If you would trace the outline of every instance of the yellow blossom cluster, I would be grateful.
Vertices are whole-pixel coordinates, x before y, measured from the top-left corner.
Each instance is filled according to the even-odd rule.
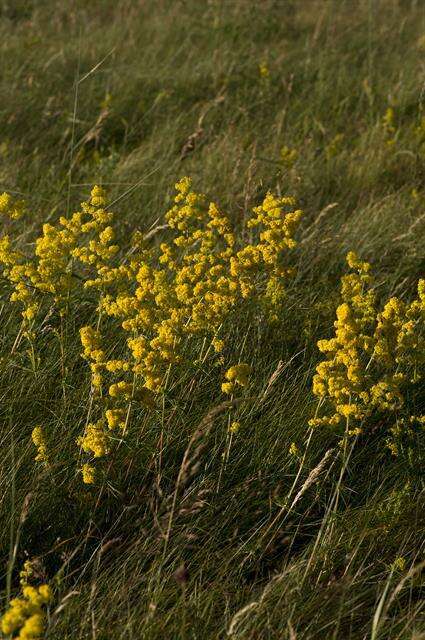
[[[234,434],[238,433],[241,427],[241,425],[239,421],[232,421],[232,422],[229,427],[229,432],[233,434]]]
[[[112,243],[115,233],[110,225],[112,214],[105,211],[106,202],[103,189],[99,187],[93,187],[89,201],[81,204],[81,211],[72,214],[70,218],[61,217],[56,224],[45,223],[42,228],[42,235],[36,239],[34,255],[29,257],[13,249],[8,234],[0,238],[0,263],[4,265],[4,275],[9,281],[13,289],[11,300],[19,303],[23,306],[22,314],[25,325],[29,327],[40,309],[43,296],[48,296],[49,301],[53,301],[59,312],[64,315],[71,291],[81,277],[90,280],[84,272],[82,276],[76,272],[76,266],[95,269],[96,273],[118,252],[118,247]],[[0,196],[0,207],[11,209],[5,198]],[[12,217],[16,217],[17,206],[15,202]]]
[[[386,302],[382,311],[378,311],[369,264],[358,259],[352,251],[346,257],[352,272],[342,278],[341,294],[342,303],[337,307],[334,338],[318,341],[319,350],[327,356],[317,367],[313,382],[313,393],[321,399],[319,406],[328,410],[327,414],[310,419],[310,425],[329,425],[337,428],[344,426],[348,434],[357,434],[363,431],[367,424],[385,416],[392,424],[388,444],[393,452],[397,452],[396,436],[402,436],[401,425],[424,424],[425,418],[406,406],[406,395],[413,396],[413,388],[419,381],[425,358],[425,280],[420,280],[418,286],[418,297],[409,304],[393,297]]]
[[[101,419],[95,422],[87,424],[84,435],[78,438],[77,442],[85,452],[92,454],[95,458],[99,458],[109,453],[110,448],[110,444],[108,436],[104,427],[104,420]]]
[[[248,378],[251,371],[251,367],[245,363],[241,363],[231,367],[226,371],[225,376],[226,382],[223,382],[221,387],[223,392],[230,395],[234,393],[238,385],[244,387],[248,386]]]
[[[81,469],[84,484],[94,484],[95,482],[96,475],[95,468],[91,465],[87,463],[84,463]]]
[[[34,573],[33,564],[30,560],[26,560],[24,563],[23,567],[19,573],[21,586],[24,586],[28,584],[28,580],[32,577]]]
[[[149,246],[140,234],[135,234],[132,253],[119,266],[95,265],[97,275],[84,283],[85,287],[100,291],[98,310],[105,323],[107,316],[120,324],[115,329],[122,337],[117,343],[118,358],[106,354],[98,328],[83,327],[80,332],[84,358],[88,361],[92,372],[93,386],[103,398],[103,416],[100,422],[89,425],[80,443],[83,449],[99,457],[108,452],[108,429],[125,428],[131,403],[139,402],[149,407],[155,406],[155,393],[162,391],[171,367],[183,361],[187,340],[199,339],[206,340],[213,353],[222,352],[226,345],[225,336],[220,334],[223,325],[240,304],[254,300],[258,300],[271,317],[276,317],[281,310],[285,282],[292,272],[287,263],[287,254],[296,244],[293,236],[301,217],[301,211],[295,210],[293,198],[278,198],[268,192],[261,206],[255,208],[247,224],[250,240],[244,244],[237,241],[228,219],[214,203],[208,203],[203,195],[192,191],[190,178],[184,178],[177,183],[174,204],[165,216],[169,232],[161,243]],[[238,378],[226,379],[230,394],[237,383],[243,386],[243,365],[236,366],[241,367]],[[103,391],[103,383],[110,378],[107,388],[107,395]]]
[[[300,456],[300,452],[299,448],[295,442],[292,442],[289,448],[289,454],[294,457],[298,458]]]
[[[37,449],[37,454],[34,460],[45,463],[48,461],[47,446],[43,430],[41,426],[38,426],[33,429],[31,436],[33,442]]]
[[[101,348],[101,334],[90,326],[85,326],[80,329],[80,338],[83,348],[83,357],[89,362],[92,373],[92,383],[95,388],[100,388],[102,383],[102,375],[101,377],[102,364],[105,360],[105,356],[104,352]]]
[[[229,220],[214,203],[192,190],[190,178],[184,178],[177,183],[174,204],[165,216],[168,230],[162,242],[148,242],[140,232],[135,234],[131,251],[120,263],[115,259],[119,248],[114,242],[113,214],[107,211],[105,193],[101,187],[94,187],[87,202],[83,202],[78,212],[43,225],[40,237],[36,238],[33,255],[25,255],[6,234],[0,238],[0,263],[12,289],[11,300],[21,304],[25,334],[34,342],[37,319],[45,301],[45,310],[54,308],[65,318],[72,300],[85,290],[97,298],[98,319],[95,326],[85,326],[80,329],[83,357],[88,362],[92,376],[92,390],[96,401],[95,410],[100,414],[88,422],[84,434],[78,441],[83,450],[96,458],[106,455],[111,449],[112,431],[118,428],[125,431],[129,419],[132,403],[139,402],[148,407],[155,406],[155,394],[163,390],[172,367],[183,361],[187,342],[193,340],[207,345],[206,354],[221,353],[226,347],[224,324],[241,304],[254,302],[273,320],[279,316],[282,306],[285,282],[292,272],[287,263],[287,253],[295,246],[294,233],[301,217],[301,211],[295,209],[295,199],[267,194],[262,204],[254,209],[243,234],[235,236]],[[5,195],[0,197],[0,212],[16,218],[20,206]],[[37,460],[44,460],[47,454],[42,429],[37,427],[33,432],[33,440],[38,449]],[[105,349],[104,328],[108,323],[114,325],[120,337]],[[235,385],[244,385],[242,369],[237,377],[225,379],[229,394],[233,392]],[[90,483],[93,475],[90,465],[82,468],[83,477]]]
[[[14,199],[8,193],[4,192],[0,196],[0,215],[2,215],[13,220],[20,218],[25,212],[25,202],[22,200],[18,200]]]
[[[12,599],[7,610],[1,618],[1,629],[3,634],[7,636],[12,636],[21,640],[40,640],[44,633],[45,629],[45,616],[44,607],[50,603],[52,595],[49,585],[45,584],[36,587],[28,585],[23,579],[22,588],[22,597]]]

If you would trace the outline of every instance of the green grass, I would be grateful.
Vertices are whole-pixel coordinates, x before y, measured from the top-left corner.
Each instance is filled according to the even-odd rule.
[[[57,318],[53,312],[36,335],[40,364],[32,371],[24,342],[13,348],[20,325],[19,311],[10,302],[6,283],[1,281],[1,395],[0,536],[2,604],[5,609],[9,590],[17,593],[20,567],[26,558],[38,558],[41,578],[51,581],[56,591],[46,635],[47,639],[265,639],[418,640],[425,637],[423,562],[425,510],[423,450],[416,451],[414,463],[390,456],[381,433],[361,440],[344,460],[332,432],[317,430],[310,436],[307,423],[317,407],[310,383],[320,356],[315,342],[331,334],[345,254],[352,249],[373,265],[379,296],[413,297],[417,279],[425,274],[425,151],[415,133],[423,113],[424,4],[413,0],[345,0],[109,1],[2,0],[0,7],[0,190],[23,195],[32,215],[19,226],[19,244],[30,248],[43,222],[76,209],[94,184],[104,184],[116,214],[120,240],[125,246],[131,231],[162,223],[179,177],[192,175],[195,187],[219,202],[237,227],[268,190],[295,195],[305,213],[292,261],[298,272],[288,287],[286,311],[275,329],[252,316],[232,320],[228,361],[244,360],[254,367],[249,395],[255,396],[235,409],[242,426],[229,445],[226,410],[209,423],[201,420],[224,400],[220,392],[222,370],[196,366],[184,372],[156,412],[140,415],[131,428],[131,448],[123,444],[107,482],[93,488],[82,485],[76,439],[83,429],[91,393],[87,366],[81,358],[78,328],[93,317],[91,300],[80,299],[71,313],[65,347],[67,372],[62,373]],[[45,427],[54,464],[46,469],[35,463],[31,432],[38,423]],[[389,147],[381,119],[390,105],[395,111],[395,143]],[[279,160],[282,145],[298,150],[297,161],[289,168]],[[306,454],[303,464],[288,453],[292,441]],[[284,365],[265,397],[261,397],[280,360]],[[333,157],[326,150],[339,133],[344,135]],[[267,80],[260,78],[259,64],[265,62],[270,72]],[[179,474],[186,451],[191,461],[186,474]],[[196,134],[194,150],[183,152],[190,135]],[[404,558],[405,568],[394,568],[395,559]],[[199,424],[204,430],[190,443]]]

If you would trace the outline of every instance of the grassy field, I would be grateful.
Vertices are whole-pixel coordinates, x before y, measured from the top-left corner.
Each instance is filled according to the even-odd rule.
[[[0,0],[0,193],[11,194],[3,201],[0,255],[5,273],[0,279],[0,387],[2,462],[0,466],[1,612],[20,610],[14,630],[3,622],[4,637],[52,639],[425,640],[424,372],[425,300],[416,293],[419,279],[425,277],[425,6],[421,0]],[[200,256],[186,238],[176,262],[185,254],[200,262],[211,257],[239,293],[212,312],[201,293],[199,327],[192,328],[194,308],[178,297],[164,258],[176,217],[187,215],[174,207],[175,184],[187,175],[192,179],[192,191],[205,193],[228,218],[213,228],[219,230]],[[165,370],[161,383],[147,391],[145,369],[135,370],[130,392],[108,396],[108,385],[121,379],[111,369],[102,369],[102,386],[95,382],[102,358],[139,364],[126,346],[128,339],[156,336],[157,323],[122,328],[112,298],[126,289],[162,318],[177,308],[183,314],[155,372]],[[351,361],[361,351],[360,388],[349,373],[351,386],[342,409],[327,386],[327,393],[312,390],[318,364],[331,357],[317,342],[342,328],[335,353]],[[103,187],[114,218],[116,251],[108,241],[71,255],[63,236],[43,227],[64,228],[82,202],[91,202],[87,213],[96,235],[109,224],[96,217],[103,210],[103,191],[90,195],[95,184]],[[304,212],[283,238],[271,238],[269,254],[247,222],[270,191],[276,210]],[[107,289],[85,286],[91,264],[83,251],[97,253],[96,264],[128,269],[128,283],[116,284],[109,308],[98,309]],[[104,411],[124,407],[119,428],[106,430]],[[88,325],[102,334],[102,347],[94,336],[81,346],[80,330]],[[44,603],[29,595],[28,586],[51,585]],[[87,445],[87,426],[100,419],[96,437],[108,442]],[[368,389],[362,415],[351,413],[359,389]],[[340,281],[351,270],[345,259],[350,251],[372,266],[351,264],[352,280]],[[195,204],[196,223],[204,234],[205,204]],[[265,291],[284,281],[284,293],[269,301]],[[339,417],[333,424],[308,424],[325,413]],[[397,344],[380,365],[377,346]],[[357,320],[347,320],[337,310],[343,300]],[[234,383],[231,366],[249,365]],[[143,264],[153,265],[145,281],[137,270]],[[232,230],[234,246],[220,231],[220,224]],[[25,269],[10,276],[11,265],[25,262]],[[219,334],[224,349],[210,347]],[[3,237],[9,236],[12,251],[7,253]]]

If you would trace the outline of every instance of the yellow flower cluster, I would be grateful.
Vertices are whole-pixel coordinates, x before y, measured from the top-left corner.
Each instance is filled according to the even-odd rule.
[[[34,587],[24,583],[22,587],[23,597],[11,599],[9,608],[1,618],[1,629],[4,635],[10,635],[21,640],[40,640],[44,633],[45,627],[45,618],[44,607],[50,603],[52,595],[49,585],[45,584],[38,587]]]
[[[83,357],[90,363],[90,367],[92,374],[92,384],[95,389],[100,389],[102,382],[102,377],[101,372],[102,368],[102,364],[105,360],[105,356],[104,352],[101,348],[101,334],[90,326],[85,326],[80,329],[80,338],[83,348]]]
[[[21,586],[24,586],[28,584],[28,579],[32,577],[34,573],[33,565],[31,561],[27,559],[24,563],[22,570],[19,573]]]
[[[77,444],[81,446],[84,451],[92,454],[95,458],[99,458],[109,453],[110,447],[110,440],[104,426],[104,420],[101,419],[96,422],[87,424],[84,435],[77,439]],[[86,467],[86,471],[88,474],[88,470]]]
[[[155,393],[162,390],[173,366],[183,361],[186,343],[194,338],[207,345],[206,354],[222,352],[226,346],[223,325],[238,306],[256,300],[271,319],[279,316],[284,295],[284,283],[293,271],[287,265],[286,255],[296,244],[293,236],[301,216],[292,198],[279,198],[269,193],[247,222],[249,242],[237,242],[228,219],[213,202],[208,203],[204,195],[192,191],[190,178],[183,178],[176,186],[174,204],[165,216],[169,232],[162,243],[148,245],[140,233],[136,233],[129,256],[118,265],[114,259],[119,249],[114,243],[113,214],[107,211],[105,193],[101,187],[94,187],[88,201],[82,203],[79,211],[54,223],[45,223],[32,255],[28,256],[15,248],[7,234],[0,239],[0,261],[12,289],[11,300],[21,304],[25,333],[32,341],[35,336],[36,321],[45,301],[65,317],[73,296],[81,295],[82,289],[97,292],[99,318],[96,328],[87,325],[79,330],[84,358],[91,368],[93,395],[100,400],[101,416],[88,424],[84,434],[78,441],[83,450],[97,458],[110,452],[111,438],[110,430],[127,427],[132,402],[140,402],[149,408],[155,405]],[[106,351],[102,345],[102,324],[117,321],[121,338]],[[6,194],[0,197],[0,213],[16,218],[22,207]],[[33,440],[38,448],[37,460],[44,460],[46,452],[42,429],[33,430]],[[227,379],[226,385],[245,384],[241,373],[239,378]],[[90,466],[82,468],[83,477],[89,482],[93,476]]]
[[[13,220],[20,218],[25,212],[25,202],[22,200],[14,200],[10,195],[4,192],[0,196],[0,214],[9,218]]]
[[[34,270],[31,264],[23,262],[24,257],[18,252],[13,250],[9,236],[6,235],[0,238],[0,264],[4,265],[3,275],[8,278],[13,288],[13,291],[10,298],[12,302],[20,302],[23,307],[22,315],[25,323],[28,327],[36,315],[39,308],[39,303],[34,297],[31,284],[31,279],[34,275]]]
[[[297,458],[300,457],[300,452],[299,448],[295,442],[292,442],[289,448],[289,454],[292,456]]]
[[[44,463],[48,462],[47,446],[43,430],[41,426],[36,426],[33,430],[31,435],[33,443],[37,448],[37,454],[34,461],[44,462]]]
[[[271,318],[277,316],[282,306],[285,280],[293,273],[286,263],[286,255],[296,244],[293,236],[301,217],[301,211],[295,210],[293,198],[277,198],[268,192],[261,206],[256,207],[248,223],[252,241],[239,247],[228,219],[214,203],[208,203],[203,195],[192,191],[190,179],[186,177],[177,183],[174,204],[165,216],[169,234],[160,244],[149,247],[140,234],[135,234],[133,250],[127,260],[116,267],[105,264],[95,265],[96,275],[83,286],[100,290],[98,310],[104,320],[108,317],[119,321],[122,338],[117,344],[118,358],[106,357],[99,330],[88,326],[81,329],[83,356],[90,364],[94,387],[105,400],[104,414],[109,429],[123,428],[128,420],[129,403],[139,401],[149,407],[154,406],[154,394],[162,391],[171,367],[183,361],[187,341],[198,338],[206,341],[213,352],[219,353],[226,347],[225,338],[220,334],[224,323],[238,306],[254,299],[260,302]],[[80,443],[82,448],[98,457],[108,451],[108,435],[103,422],[89,428]],[[112,376],[119,376],[108,388],[108,394],[101,393],[103,381]],[[242,384],[242,368],[239,379],[227,379],[227,385]]]
[[[238,433],[241,427],[241,425],[239,421],[232,421],[231,425],[230,423],[229,432],[233,434],[234,434]]]
[[[348,434],[358,434],[364,429],[367,419],[372,420],[384,415],[393,419],[392,436],[401,435],[400,425],[424,424],[424,416],[410,415],[409,407],[405,408],[406,395],[405,390],[419,381],[425,358],[425,280],[419,280],[417,299],[408,304],[394,297],[388,300],[381,311],[377,311],[372,278],[369,264],[361,261],[352,252],[347,255],[347,262],[353,271],[342,278],[341,294],[343,302],[337,307],[334,338],[318,341],[319,350],[327,356],[317,367],[313,382],[313,391],[321,400],[320,405],[332,410],[325,415],[310,420],[310,425],[328,425],[336,427],[344,425]],[[397,451],[396,439],[389,437],[388,444],[393,452]],[[407,420],[403,410],[409,411]]]
[[[259,242],[244,247],[230,260],[230,270],[232,274],[239,277],[242,295],[248,297],[255,294],[256,280],[255,274],[265,273],[267,277],[264,292],[258,299],[268,310],[270,320],[277,320],[282,307],[285,292],[284,285],[287,278],[293,275],[293,270],[286,265],[286,252],[297,246],[293,236],[302,216],[302,211],[296,209],[283,214],[283,207],[294,207],[295,199],[291,197],[278,198],[269,192],[261,205],[253,210],[255,215],[247,223],[248,228],[256,227],[259,231]]]
[[[406,560],[403,556],[399,556],[395,558],[395,560],[391,563],[390,568],[390,570],[394,572],[394,571],[398,571],[401,572],[405,571],[406,565]]]
[[[36,239],[34,256],[27,258],[19,252],[12,250],[9,236],[3,236],[0,240],[0,261],[5,267],[4,274],[14,289],[10,300],[21,303],[23,307],[22,315],[25,323],[28,327],[37,315],[41,305],[42,294],[50,297],[62,315],[64,313],[71,291],[78,277],[74,270],[77,263],[86,268],[91,267],[98,271],[102,269],[108,261],[118,251],[118,247],[112,243],[114,235],[111,225],[112,214],[104,210],[106,202],[103,189],[94,186],[89,201],[81,204],[81,211],[75,213],[68,219],[61,217],[57,224],[44,223],[42,230],[42,235]],[[5,208],[10,207],[3,198]],[[13,212],[18,211],[16,203]]]
[[[94,484],[96,476],[95,469],[91,464],[85,463],[82,467],[81,471],[83,478],[84,485],[85,484]]]
[[[248,386],[248,378],[251,372],[251,368],[248,364],[244,363],[240,363],[231,367],[226,371],[225,376],[226,382],[223,382],[221,386],[223,392],[227,394],[233,394],[237,387],[237,385],[244,387]]]

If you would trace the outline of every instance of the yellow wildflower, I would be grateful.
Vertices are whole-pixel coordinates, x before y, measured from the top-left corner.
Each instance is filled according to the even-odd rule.
[[[20,578],[20,583],[22,587],[27,585],[28,583],[28,579],[31,578],[34,572],[33,568],[32,563],[29,559],[24,562],[23,568],[20,572],[19,574]]]
[[[241,363],[231,367],[227,370],[225,374],[225,379],[229,382],[224,382],[221,387],[223,392],[229,394],[233,393],[237,384],[245,388],[248,384],[248,379],[251,369],[249,365],[245,363]]]
[[[241,363],[231,367],[226,371],[225,376],[226,380],[237,383],[242,386],[247,386],[248,382],[248,377],[251,371],[251,367],[245,363]]]
[[[124,409],[110,409],[106,411],[105,416],[107,420],[110,429],[114,429],[117,427],[121,427],[121,428],[125,426],[126,412]]]
[[[42,427],[38,426],[33,429],[31,436],[33,442],[37,449],[37,454],[34,461],[44,462],[45,464],[48,460],[47,447]]]
[[[5,192],[0,195],[0,213],[12,219],[18,219],[24,214],[26,206],[24,201],[20,200],[14,200],[10,195]]]
[[[95,468],[91,465],[87,463],[83,464],[83,465],[81,470],[83,478],[83,482],[86,484],[93,484],[95,481],[96,474],[95,472]]]
[[[396,454],[399,448],[395,441],[409,434],[411,419],[417,420],[421,417],[410,414],[409,424],[399,415],[403,410],[406,400],[403,389],[408,383],[417,381],[417,373],[425,360],[424,320],[425,316],[425,290],[422,279],[418,284],[418,298],[408,305],[395,297],[388,299],[381,312],[377,310],[372,278],[369,264],[358,259],[351,251],[347,256],[348,265],[354,272],[342,277],[341,294],[343,301],[336,309],[335,336],[327,340],[320,340],[317,345],[326,358],[317,367],[313,382],[313,393],[320,398],[322,406],[329,408],[329,413],[309,421],[310,426],[327,425],[337,428],[345,425],[348,436],[361,433],[368,418],[374,415],[385,414],[388,418],[396,415],[396,425],[390,428],[391,437],[387,438],[387,445]],[[414,377],[410,372],[413,368]]]
[[[295,442],[292,442],[289,448],[289,453],[290,455],[295,457],[299,457],[300,453],[299,449]]]
[[[100,420],[95,423],[89,423],[86,428],[84,436],[77,438],[77,444],[81,446],[83,450],[89,453],[93,453],[94,457],[98,458],[108,454],[109,452],[110,440],[104,429],[103,420]]]
[[[217,353],[219,353],[223,350],[225,345],[224,340],[218,338],[214,338],[212,341],[212,345],[214,349]]]
[[[23,586],[22,590],[23,594],[23,598],[15,598],[10,601],[9,608],[1,618],[1,629],[4,635],[16,634],[19,630],[18,636],[13,636],[26,640],[38,640],[43,635],[45,628],[45,616],[43,608],[50,603],[52,596],[49,585],[45,584],[37,588],[27,585]]]
[[[404,557],[400,556],[395,559],[391,565],[391,570],[395,571],[399,571],[401,572],[405,570],[406,566],[406,560]]]
[[[112,397],[122,396],[127,400],[131,398],[133,393],[133,385],[130,383],[124,381],[120,381],[120,382],[112,384],[109,388],[109,395]]]

